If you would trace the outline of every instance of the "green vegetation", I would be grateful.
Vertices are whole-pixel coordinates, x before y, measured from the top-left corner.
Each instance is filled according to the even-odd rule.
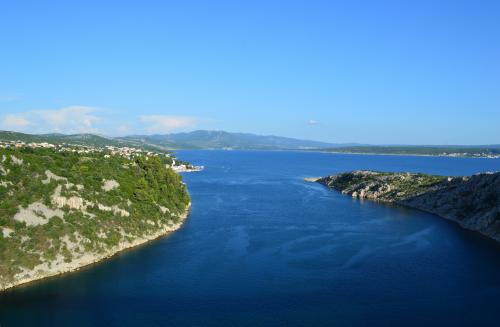
[[[78,259],[84,254],[103,254],[122,242],[128,242],[157,233],[178,223],[190,200],[180,176],[165,166],[172,160],[165,156],[138,156],[131,159],[106,152],[78,153],[67,151],[58,152],[51,149],[9,148],[0,150],[0,286],[14,282],[24,273],[42,265],[47,269],[54,265]]]
[[[91,134],[78,134],[68,135],[55,133],[49,134],[29,134],[7,131],[0,131],[0,141],[21,141],[26,143],[35,142],[39,143],[41,142],[45,142],[53,144],[65,144],[80,145],[100,147],[106,146],[125,147],[131,147],[138,148],[150,151],[156,151],[167,152],[166,148],[159,145],[150,144],[139,140],[129,139],[123,139],[107,137]]]
[[[326,177],[317,181],[344,193],[349,194],[355,197],[368,198],[391,202],[403,200],[420,195],[428,191],[446,184],[448,177],[423,174],[419,173],[395,173],[368,171],[354,171]]]

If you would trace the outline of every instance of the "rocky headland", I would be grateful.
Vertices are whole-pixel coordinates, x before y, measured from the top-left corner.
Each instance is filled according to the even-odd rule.
[[[500,172],[492,173],[482,173],[471,176],[457,177],[440,176],[412,173],[392,173],[369,171],[353,171],[335,175],[307,180],[321,183],[328,187],[355,198],[372,200],[387,203],[393,203],[428,212],[453,221],[457,223],[464,228],[475,231],[494,239],[500,242]]]
[[[165,235],[179,229],[187,216],[191,205],[189,195],[180,175],[170,168],[173,159],[170,155],[148,152],[134,152],[76,147],[53,148],[24,146],[18,147],[7,146],[0,149],[0,291],[32,281],[69,272],[110,257],[119,252]]]

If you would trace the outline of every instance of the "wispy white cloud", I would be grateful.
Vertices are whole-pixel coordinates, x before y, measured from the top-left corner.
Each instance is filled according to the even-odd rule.
[[[2,121],[2,125],[7,126],[11,126],[17,128],[23,128],[31,124],[31,122],[25,118],[24,117],[13,114],[8,114],[3,117]]]
[[[75,133],[97,133],[100,131],[94,126],[100,119],[96,114],[99,110],[99,108],[83,106],[70,106],[58,109],[34,110],[23,112],[6,114],[2,120],[2,128],[10,130],[19,130],[24,131],[28,130],[35,133],[52,132]]]
[[[190,129],[196,127],[197,122],[197,118],[188,116],[180,116],[158,115],[146,115],[141,117],[141,121],[147,124],[146,131],[152,133],[167,133],[180,130],[186,129]]]
[[[94,114],[100,109],[94,107],[80,106],[70,106],[54,110],[39,110],[33,111],[34,114],[39,116],[43,121],[55,131],[62,131],[70,133],[72,132],[83,133],[97,133],[98,129],[93,125],[101,119]]]
[[[96,107],[74,105],[56,109],[39,109],[20,112],[0,113],[0,129],[32,133],[46,133],[55,132],[68,134],[81,133],[95,133],[111,135],[124,135],[132,133],[166,133],[189,130],[204,122],[204,119],[190,116],[172,115],[144,115],[135,120],[133,116],[123,117],[115,110]]]
[[[317,125],[319,122],[316,120],[311,119],[307,121],[307,124],[310,125]]]

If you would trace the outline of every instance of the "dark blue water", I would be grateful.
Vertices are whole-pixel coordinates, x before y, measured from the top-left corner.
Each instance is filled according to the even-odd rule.
[[[452,175],[464,175],[484,171],[500,170],[500,160],[451,158],[347,155],[288,152],[261,152],[185,151],[178,154],[181,159],[206,166],[206,171],[184,175],[193,199],[192,213],[181,230],[165,238],[119,255],[110,260],[75,273],[38,282],[0,294],[0,326],[72,325],[77,326],[421,326],[497,326],[500,322],[500,245],[474,233],[466,231],[438,217],[412,210],[358,201],[329,190],[320,185],[302,182],[303,177],[325,175],[353,169],[372,169],[388,171],[410,171]]]

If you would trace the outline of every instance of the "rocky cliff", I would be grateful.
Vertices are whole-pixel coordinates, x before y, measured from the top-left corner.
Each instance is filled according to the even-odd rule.
[[[316,179],[316,181],[336,190],[353,197],[398,204],[432,213],[442,217],[456,222],[465,228],[479,232],[500,242],[500,172],[492,173],[486,173],[463,177],[451,177],[409,173],[389,173],[369,171],[354,171]]]

